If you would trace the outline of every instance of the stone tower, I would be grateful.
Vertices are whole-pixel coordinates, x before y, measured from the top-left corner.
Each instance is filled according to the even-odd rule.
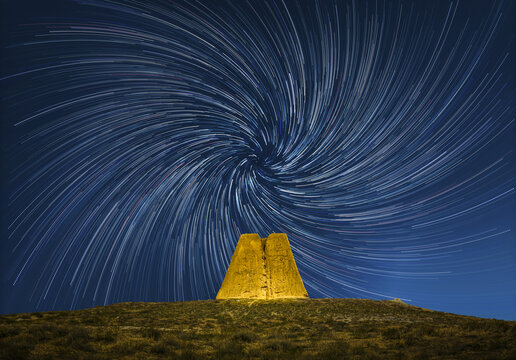
[[[245,234],[241,235],[234,252],[228,269],[216,299],[243,298],[270,299],[283,298],[307,298],[308,296],[295,262],[287,236],[283,233],[274,233],[263,239],[257,234]]]

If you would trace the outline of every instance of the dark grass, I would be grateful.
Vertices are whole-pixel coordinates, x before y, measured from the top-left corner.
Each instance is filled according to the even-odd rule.
[[[431,311],[391,301],[344,299],[254,300],[197,301],[169,303],[123,303],[83,310],[18,314],[0,316],[0,359],[229,359],[442,359],[516,359],[516,322],[470,317]]]

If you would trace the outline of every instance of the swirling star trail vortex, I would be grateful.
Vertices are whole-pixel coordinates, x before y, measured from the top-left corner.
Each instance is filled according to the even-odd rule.
[[[4,312],[81,308],[123,301],[173,301],[215,298],[240,233],[254,232],[266,237],[271,232],[287,232],[301,275],[311,297],[399,298],[428,308],[485,316],[515,318],[516,286],[514,119],[515,108],[513,2],[312,1],[182,1],[94,0],[68,1],[54,14],[36,9],[12,27],[6,42],[2,81],[7,195],[3,210],[6,216]]]

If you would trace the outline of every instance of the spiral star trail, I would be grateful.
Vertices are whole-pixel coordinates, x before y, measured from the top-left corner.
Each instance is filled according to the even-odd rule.
[[[501,1],[485,3],[446,1],[435,4],[400,1],[116,1],[68,1],[55,15],[36,9],[9,30],[2,76],[6,182],[4,259],[4,312],[83,308],[123,301],[176,301],[215,298],[240,234],[287,232],[302,278],[311,297],[401,298],[416,305],[453,312],[515,319],[516,283],[514,116],[515,106],[513,4]]]

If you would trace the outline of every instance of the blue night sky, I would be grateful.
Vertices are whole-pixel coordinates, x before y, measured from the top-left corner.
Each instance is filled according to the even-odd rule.
[[[199,1],[87,0],[83,1],[2,1],[1,87],[2,93],[2,186],[1,313],[75,309],[126,301],[176,301],[215,298],[240,233],[287,233],[300,272],[310,297],[397,298],[421,307],[461,314],[516,320],[516,193],[515,117],[516,99],[516,3],[512,1]]]

